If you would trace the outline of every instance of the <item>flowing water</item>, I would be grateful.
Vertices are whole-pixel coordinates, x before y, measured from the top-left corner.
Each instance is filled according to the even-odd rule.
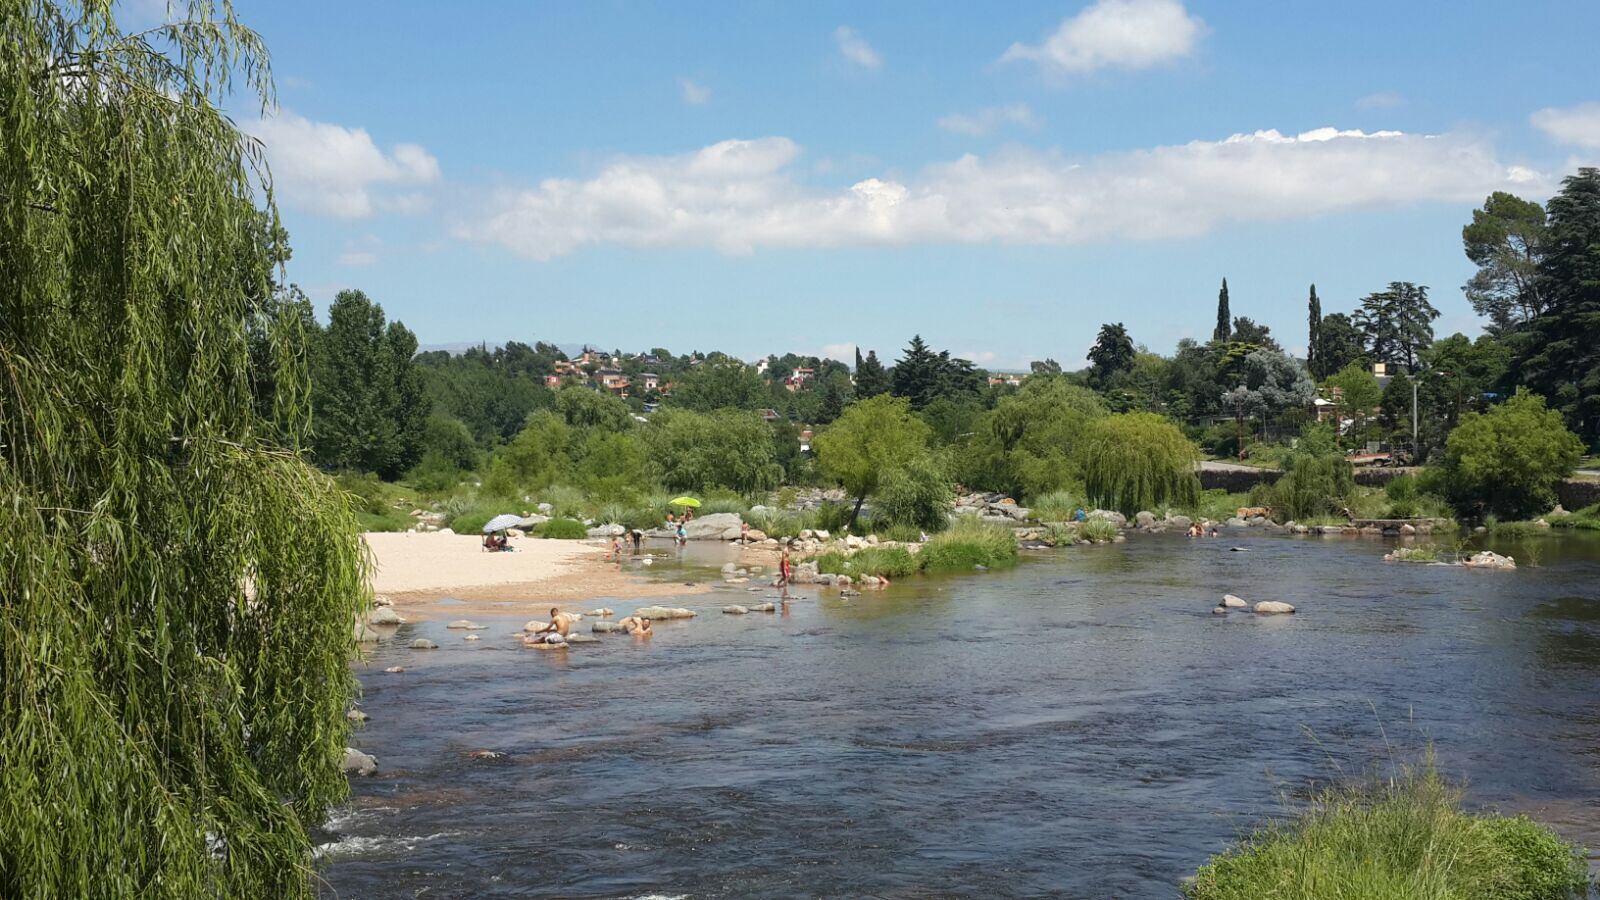
[[[660,623],[651,642],[616,636],[563,652],[525,651],[510,634],[522,621],[492,620],[475,643],[435,622],[406,627],[359,667],[371,720],[354,741],[380,761],[324,835],[326,897],[888,897],[963,896],[1176,897],[1182,876],[1315,784],[1413,762],[1431,740],[1445,774],[1466,782],[1468,803],[1531,814],[1591,848],[1600,843],[1600,541],[1574,536],[1497,549],[1538,560],[1512,573],[1384,562],[1376,540],[1235,535],[1213,540],[1137,535],[1122,544],[1034,553],[1013,570],[953,578],[913,579],[852,599],[801,588],[782,614],[721,615],[722,605],[764,600],[741,585],[670,602],[700,610],[698,619]],[[714,582],[724,549],[703,547],[653,568],[651,577]],[[1211,615],[1222,593],[1295,603],[1296,616]],[[404,648],[418,634],[440,642],[437,652]],[[474,750],[502,751],[502,760],[473,759]]]

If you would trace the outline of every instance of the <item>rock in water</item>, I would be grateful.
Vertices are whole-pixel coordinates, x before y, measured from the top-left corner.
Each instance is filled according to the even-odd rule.
[[[371,717],[363,711],[356,709],[350,709],[346,715],[347,719],[353,722],[365,722]]]
[[[385,673],[394,674],[402,673],[406,670],[401,666],[392,666],[385,669]]]
[[[591,632],[599,634],[613,633],[620,630],[616,622],[602,621],[597,621],[591,625]]]
[[[591,635],[575,633],[567,636],[565,642],[569,644],[581,644],[598,643],[599,639]]]
[[[1226,594],[1222,601],[1222,606],[1229,608],[1243,608],[1248,605],[1246,601],[1241,598],[1231,594]]]
[[[1287,603],[1279,601],[1261,601],[1256,604],[1253,611],[1258,614],[1290,614],[1296,611],[1295,607]]]
[[[770,602],[765,602],[760,604],[750,607],[750,611],[755,612],[765,612],[769,613],[777,611],[774,603]]]
[[[368,616],[368,623],[377,626],[396,626],[404,623],[404,619],[397,614],[392,607],[379,607],[372,610]]]
[[[427,650],[438,649],[438,644],[430,639],[424,638],[417,638],[410,642],[409,648],[416,650]]]
[[[598,608],[583,614],[586,616],[598,618],[606,618],[613,615],[613,610],[609,608]]]
[[[659,606],[647,606],[634,611],[633,615],[654,620],[665,620],[691,618],[697,616],[694,611],[684,608],[674,608]]]
[[[487,627],[468,620],[463,619],[450,622],[447,626],[448,629],[459,630],[481,630]]]
[[[1215,607],[1211,611],[1213,615],[1226,615],[1229,610],[1225,607],[1220,605]]]
[[[343,755],[342,768],[345,773],[361,776],[369,776],[377,770],[377,762],[374,757],[353,748],[346,747]]]
[[[480,640],[479,636],[475,634],[468,634],[463,637],[463,641],[476,641]]]
[[[744,615],[750,611],[747,607],[740,605],[730,605],[722,608],[723,614],[736,615]]]
[[[1491,551],[1486,550],[1475,554],[1468,559],[1463,561],[1462,565],[1469,567],[1510,570],[1517,568],[1514,558],[1500,555]]]
[[[354,626],[353,632],[356,643],[377,643],[380,639],[378,633],[364,623],[357,622]]]

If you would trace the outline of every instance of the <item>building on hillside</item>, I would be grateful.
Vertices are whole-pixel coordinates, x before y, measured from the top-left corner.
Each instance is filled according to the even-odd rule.
[[[810,452],[811,448],[811,444],[814,434],[811,429],[807,428],[801,431],[799,435],[799,448],[802,453]]]
[[[554,390],[561,388],[563,379],[561,375],[557,374],[553,374],[544,376],[544,381],[547,388]]]
[[[760,410],[760,413],[765,421],[770,423],[779,421],[783,418],[775,409],[769,408]]]
[[[613,392],[625,392],[629,386],[629,378],[618,369],[610,368],[602,368],[596,374],[596,380],[600,387]]]
[[[988,384],[991,386],[1004,386],[1019,387],[1022,383],[1025,376],[1017,374],[991,374],[988,378]]]
[[[805,384],[816,376],[815,369],[807,367],[795,368],[785,380],[785,387],[791,392],[796,392],[802,389]]]
[[[645,372],[639,375],[638,378],[643,390],[648,391],[657,390],[660,383],[658,374]]]

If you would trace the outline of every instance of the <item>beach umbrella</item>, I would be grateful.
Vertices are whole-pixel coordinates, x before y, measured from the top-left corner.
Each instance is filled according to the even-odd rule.
[[[485,524],[482,531],[486,534],[507,529],[514,527],[521,521],[521,517],[513,514],[502,514],[494,517]]]
[[[702,505],[697,499],[687,496],[682,496],[670,501],[670,505],[675,506],[680,506],[694,508],[698,508]]]

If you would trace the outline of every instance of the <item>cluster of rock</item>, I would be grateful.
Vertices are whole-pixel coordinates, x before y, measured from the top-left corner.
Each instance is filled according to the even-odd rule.
[[[1269,615],[1292,614],[1296,612],[1296,608],[1291,604],[1280,601],[1259,601],[1252,608],[1244,599],[1227,593],[1212,611],[1213,615],[1227,615],[1229,610],[1251,608],[1254,613],[1260,615]]]
[[[1455,565],[1470,568],[1479,568],[1499,570],[1511,570],[1516,568],[1516,563],[1513,557],[1505,556],[1487,550],[1481,551],[1470,556],[1453,562],[1439,560],[1436,551],[1431,548],[1398,547],[1384,556],[1384,561],[1424,563],[1436,565]]]
[[[1000,493],[969,493],[956,497],[953,508],[953,515],[977,515],[984,521],[999,524],[1009,524],[1028,521],[1031,517],[1030,509],[1018,505],[1015,499]]]
[[[831,489],[805,488],[796,491],[793,501],[787,504],[787,508],[804,511],[818,509],[826,504],[843,502],[848,499],[842,489],[835,488]],[[778,494],[774,493],[771,498],[770,509],[784,506]],[[759,506],[751,508],[753,513],[770,507]]]

